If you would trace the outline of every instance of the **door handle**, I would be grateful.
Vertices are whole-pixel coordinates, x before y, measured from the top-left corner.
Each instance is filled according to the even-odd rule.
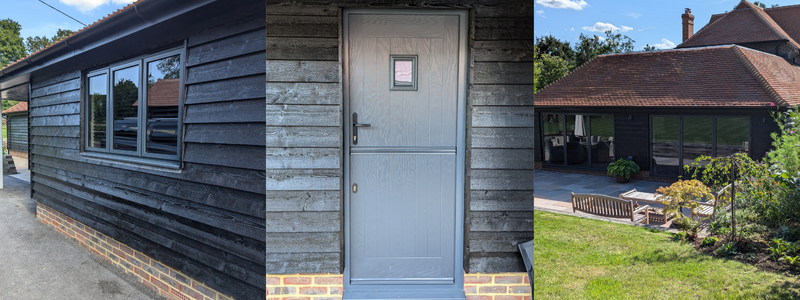
[[[362,124],[358,123],[358,118],[357,113],[353,113],[352,119],[353,125],[353,144],[356,145],[358,144],[358,127],[371,127],[371,124]]]

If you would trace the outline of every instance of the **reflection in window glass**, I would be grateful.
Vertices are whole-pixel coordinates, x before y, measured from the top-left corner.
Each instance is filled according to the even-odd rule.
[[[608,164],[614,161],[614,139],[613,116],[607,115],[590,117],[591,129],[590,140],[591,142],[592,168],[607,168]]]
[[[146,109],[147,123],[145,149],[146,153],[177,155],[178,139],[177,140],[180,82],[180,56],[174,56],[147,63],[147,105]]]
[[[584,167],[588,165],[588,156],[589,152],[588,145],[588,116],[582,115],[566,115],[567,135],[567,140],[566,144],[567,150],[567,164],[572,165]]]
[[[405,85],[409,86],[412,85],[413,62],[409,60],[395,60],[394,63],[395,64],[394,69],[395,74],[394,75],[394,83],[396,86]]]
[[[709,156],[713,156],[712,147],[712,117],[683,117],[683,165],[691,165],[697,157],[704,155]]]
[[[106,148],[106,117],[107,113],[106,109],[107,97],[107,74],[95,76],[90,78],[88,83],[89,99],[88,104],[89,132],[88,136],[89,140],[89,147],[100,148]]]
[[[679,161],[680,157],[679,136],[679,127],[680,117],[664,117],[654,116],[652,119],[652,133],[653,141],[652,145],[653,161],[653,173],[661,175],[677,175],[680,167]]]
[[[716,139],[717,145],[716,150],[716,157],[722,157],[729,156],[736,153],[748,153],[749,129],[749,120],[746,118],[727,118],[719,117],[717,120],[717,130]]]
[[[118,70],[113,72],[113,84],[112,88],[113,92],[113,118],[114,122],[113,135],[113,149],[129,151],[137,151],[138,111],[138,94],[139,82],[138,78],[139,72],[139,66],[134,66],[124,69]]]
[[[564,141],[563,122],[561,115],[549,114],[542,114],[542,129],[544,137],[543,140],[544,159],[545,163],[556,164],[564,164]]]

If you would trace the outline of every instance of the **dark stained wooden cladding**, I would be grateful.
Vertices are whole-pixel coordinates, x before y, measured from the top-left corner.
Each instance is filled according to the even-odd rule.
[[[750,156],[754,159],[760,159],[764,157],[766,152],[772,148],[770,134],[779,130],[771,115],[769,109],[761,108],[646,108],[611,107],[541,107],[536,109],[536,121],[538,125],[541,114],[550,113],[563,113],[572,114],[589,113],[614,115],[615,150],[617,158],[626,158],[632,155],[634,161],[640,166],[642,171],[650,171],[650,116],[655,115],[689,116],[744,117],[750,118]],[[540,144],[541,134],[538,129],[535,134],[536,154],[535,161],[543,161],[543,156]]]
[[[290,241],[294,247],[268,246],[267,274],[294,273],[341,272],[344,264],[342,162],[331,160],[316,162],[313,158],[326,158],[343,152],[341,58],[340,8],[450,8],[471,9],[468,82],[465,241],[465,269],[469,272],[522,272],[524,266],[516,244],[533,239],[533,180],[534,126],[532,72],[533,3],[529,1],[475,0],[462,1],[420,0],[379,2],[362,0],[304,2],[285,0],[267,0],[267,140],[268,156],[282,159],[292,164],[273,163],[267,170],[267,210],[277,212],[299,211],[293,217],[308,220],[309,224],[290,229],[279,222],[267,222],[267,241]],[[322,218],[337,216],[338,226]],[[281,214],[275,218],[286,218]]]
[[[31,106],[31,153],[33,198],[175,268],[221,292],[237,299],[264,299],[266,283],[264,273],[266,255],[265,216],[265,108],[264,64],[265,54],[265,22],[262,3],[246,15],[243,9],[228,17],[206,21],[207,30],[187,34],[188,42],[184,112],[183,167],[177,170],[83,157],[81,153],[81,70],[64,70],[63,74],[46,78],[34,78]]]

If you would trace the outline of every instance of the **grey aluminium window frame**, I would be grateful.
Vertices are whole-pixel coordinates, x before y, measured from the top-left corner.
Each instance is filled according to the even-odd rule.
[[[141,56],[87,72],[83,78],[84,82],[88,83],[89,78],[105,74],[107,78],[106,85],[106,148],[91,147],[88,136],[91,132],[88,109],[89,109],[89,90],[87,87],[82,93],[82,110],[88,113],[82,114],[81,120],[84,132],[83,139],[84,151],[80,154],[91,157],[103,158],[168,167],[179,167],[183,145],[183,112],[185,94],[184,90],[186,69],[186,44],[184,40],[184,45],[175,48]],[[147,124],[147,83],[148,72],[147,67],[149,63],[176,55],[180,57],[181,68],[180,73],[178,111],[178,126],[176,134],[178,140],[175,155],[146,153],[146,136],[147,128],[141,124]],[[134,66],[139,66],[138,79],[138,97],[139,101],[137,123],[137,151],[113,150],[113,91],[114,71],[125,69]],[[178,163],[164,163],[160,161],[177,161]]]
[[[567,122],[566,115],[578,115],[587,116],[587,130],[591,135],[591,121],[589,120],[591,116],[610,116],[612,121],[612,128],[615,139],[616,137],[616,131],[614,115],[613,113],[586,113],[564,112],[541,112],[539,115],[539,128],[544,128],[544,122],[543,115],[558,115],[562,117],[562,121],[561,128],[563,137],[566,138],[567,134],[567,128],[566,126]],[[555,166],[574,169],[597,170],[603,169],[593,167],[593,162],[590,154],[588,157],[588,167],[580,166],[573,166],[569,165],[567,160],[568,152],[567,148],[564,146],[563,153],[564,161],[560,164],[547,164],[547,166]],[[542,146],[539,150],[543,158],[544,156],[544,131],[541,129],[538,138]],[[591,141],[587,147],[591,154]],[[614,153],[614,158],[617,158],[616,153]]]
[[[648,116],[648,131],[649,139],[648,143],[649,153],[649,158],[651,162],[651,172],[650,174],[656,177],[669,177],[675,174],[661,174],[653,172],[655,167],[652,163],[654,156],[653,146],[654,140],[654,132],[653,117],[677,117],[679,121],[678,124],[678,141],[679,147],[678,154],[679,158],[678,163],[680,169],[682,169],[684,165],[683,136],[683,121],[684,117],[707,117],[712,119],[712,157],[717,157],[717,119],[722,118],[741,118],[747,120],[748,128],[748,136],[746,153],[750,153],[750,148],[752,141],[753,126],[751,116],[741,115],[689,115],[667,114],[652,114]],[[676,175],[680,175],[680,172]]]

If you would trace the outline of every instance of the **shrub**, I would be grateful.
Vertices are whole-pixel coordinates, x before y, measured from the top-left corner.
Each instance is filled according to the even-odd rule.
[[[656,191],[660,194],[655,199],[664,205],[664,214],[676,213],[678,217],[677,224],[687,224],[682,222],[686,222],[679,219],[688,218],[682,214],[682,207],[693,209],[699,205],[695,202],[704,199],[713,199],[713,195],[708,187],[698,180],[680,180],[667,187],[661,187]]]
[[[640,168],[635,162],[628,160],[624,159],[620,159],[616,161],[609,164],[607,168],[607,175],[614,176],[618,175],[623,176],[627,179],[630,179],[630,176],[639,172]]]
[[[729,256],[739,254],[737,251],[736,243],[731,242],[729,243],[723,244],[722,246],[714,251],[716,255],[721,256]]]
[[[707,247],[716,245],[716,243],[720,240],[716,237],[707,237],[703,239],[701,245],[703,247]]]

